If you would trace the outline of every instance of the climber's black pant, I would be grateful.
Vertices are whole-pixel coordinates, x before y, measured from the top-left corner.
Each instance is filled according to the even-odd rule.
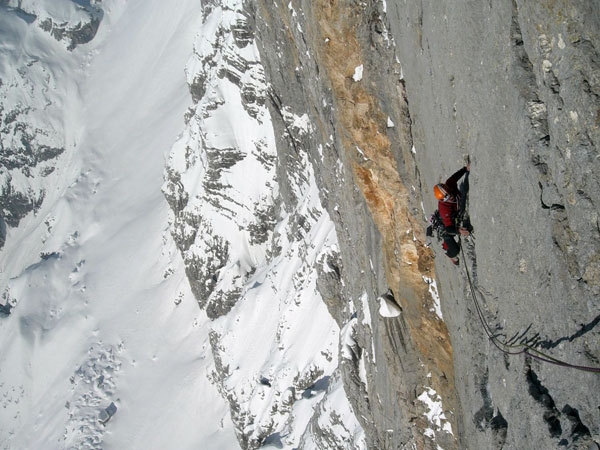
[[[443,247],[446,252],[446,255],[451,258],[453,258],[457,256],[460,250],[460,246],[458,242],[456,241],[454,236],[448,235],[444,238]]]

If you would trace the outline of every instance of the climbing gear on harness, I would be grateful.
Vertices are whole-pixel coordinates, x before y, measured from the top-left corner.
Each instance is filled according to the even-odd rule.
[[[434,194],[436,198],[440,201],[448,201],[450,196],[449,195],[446,187],[443,183],[439,183],[434,186]]]
[[[447,234],[446,230],[439,212],[439,210],[435,210],[435,212],[431,216],[429,220],[429,225],[426,230],[426,235],[429,237],[433,237],[435,231],[438,241],[441,241]]]

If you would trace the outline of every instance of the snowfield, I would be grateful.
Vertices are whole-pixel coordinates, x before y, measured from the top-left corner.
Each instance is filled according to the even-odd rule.
[[[0,255],[3,302],[15,304],[11,315],[0,319],[0,447],[9,449],[42,448],[199,448],[203,442],[215,449],[229,449],[238,447],[227,405],[207,377],[213,365],[208,337],[209,323],[190,292],[180,257],[168,233],[169,208],[161,192],[166,155],[183,128],[183,116],[191,101],[183,72],[201,18],[199,2],[186,0],[173,4],[161,1],[102,1],[105,14],[96,38],[72,51],[12,11],[0,10],[2,80],[31,86],[30,91],[15,90],[13,95],[32,95],[15,100],[23,104],[52,103],[45,112],[31,113],[27,119],[40,129],[53,129],[66,148],[50,177],[28,180],[35,189],[47,191],[45,201],[37,213],[26,216],[17,229],[9,229],[7,243]],[[12,68],[27,64],[26,58],[36,61],[28,75],[35,78],[20,77]],[[106,424],[100,423],[101,413],[114,402],[117,410]],[[45,74],[52,84],[43,85]],[[72,5],[67,1],[49,3]]]

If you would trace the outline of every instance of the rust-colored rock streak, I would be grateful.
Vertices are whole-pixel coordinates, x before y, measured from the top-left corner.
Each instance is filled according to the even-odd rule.
[[[454,382],[451,344],[446,326],[432,311],[432,299],[422,275],[426,273],[433,277],[433,259],[430,251],[424,244],[423,226],[411,213],[408,206],[409,191],[401,180],[386,129],[387,117],[381,110],[375,96],[369,93],[366,82],[353,80],[354,69],[363,63],[361,46],[357,38],[357,28],[360,22],[360,12],[348,4],[335,0],[319,0],[314,4],[317,22],[322,33],[322,45],[319,56],[326,69],[334,91],[344,147],[352,167],[356,182],[363,194],[382,237],[387,279],[403,309],[403,313],[409,325],[413,343],[419,353],[426,373],[433,374],[428,382],[442,397],[445,409],[453,411],[457,405]],[[417,420],[418,434],[415,438],[421,447],[425,445],[422,435],[427,424]],[[457,429],[452,414],[448,419],[452,422],[453,430]],[[368,79],[368,67],[364,67],[365,79]],[[416,391],[421,392],[423,386],[414,386]]]

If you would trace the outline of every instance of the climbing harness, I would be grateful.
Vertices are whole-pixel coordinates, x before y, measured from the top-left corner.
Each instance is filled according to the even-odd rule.
[[[447,234],[441,217],[438,209],[437,208],[431,216],[429,220],[429,225],[426,230],[426,235],[429,237],[433,237],[435,232],[437,238],[440,242]]]
[[[486,334],[495,347],[507,355],[513,355],[524,354],[541,361],[560,366],[588,372],[600,373],[600,367],[593,367],[577,365],[566,362],[553,357],[533,347],[528,341],[524,342],[515,342],[515,338],[521,333],[519,333],[509,340],[501,340],[498,334],[495,334],[485,319],[482,308],[477,296],[473,280],[466,263],[466,259],[463,246],[459,236],[459,242],[463,259],[465,262],[464,266],[468,281],[472,298],[479,318]],[[525,332],[520,335],[524,336]]]

